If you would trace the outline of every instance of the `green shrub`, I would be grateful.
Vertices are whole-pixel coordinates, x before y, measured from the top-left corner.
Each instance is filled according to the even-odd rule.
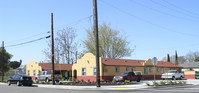
[[[80,81],[81,83],[85,81],[83,80],[82,78]]]
[[[38,80],[33,83],[38,84],[39,84],[39,81]]]
[[[89,84],[91,82],[89,78],[87,81]]]
[[[59,85],[63,85],[63,82],[59,82]]]
[[[46,84],[50,84],[50,82],[46,82]]]
[[[105,82],[103,78],[102,80],[99,81],[101,82]]]
[[[187,84],[187,82],[185,81],[181,81],[184,83],[182,84]]]
[[[181,81],[179,81],[178,84],[183,85],[183,82]]]
[[[68,77],[70,78],[67,80],[72,81],[72,77]]]
[[[158,86],[159,85],[158,82],[153,82],[153,85]]]
[[[150,86],[150,83],[147,82],[146,85],[149,86]]]
[[[165,81],[161,81],[160,80],[159,85],[166,85],[166,82]]]
[[[44,80],[43,82],[42,80],[41,84],[45,84]]]
[[[174,82],[173,81],[169,81],[168,84],[170,85],[174,85]]]
[[[67,82],[64,84],[69,85],[70,85],[70,82]]]

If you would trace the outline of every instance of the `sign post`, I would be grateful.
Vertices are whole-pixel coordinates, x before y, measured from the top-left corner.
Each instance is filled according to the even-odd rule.
[[[154,58],[153,56],[152,63],[154,66],[154,83],[153,83],[155,87],[155,71],[156,73],[155,69],[156,71],[155,66],[157,65],[158,61],[158,60],[155,56]]]

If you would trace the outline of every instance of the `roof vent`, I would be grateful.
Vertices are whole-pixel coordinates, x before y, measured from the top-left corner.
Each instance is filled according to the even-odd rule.
[[[107,59],[104,60],[107,61]]]
[[[125,62],[127,62],[126,59]]]

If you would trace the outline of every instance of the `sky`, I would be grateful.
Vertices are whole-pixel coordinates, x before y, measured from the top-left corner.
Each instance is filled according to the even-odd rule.
[[[103,23],[110,23],[111,28],[114,29],[119,30],[121,35],[126,35],[126,39],[130,42],[130,46],[134,51],[131,56],[123,58],[125,59],[133,59],[146,60],[149,58],[157,57],[159,61],[168,54],[174,55],[176,50],[178,52],[178,56],[183,56],[190,52],[199,51],[199,45],[198,41],[199,31],[199,0],[97,0],[98,6],[98,20],[99,25]],[[90,28],[93,24],[93,0],[0,0],[0,43],[4,41],[6,51],[13,55],[11,61],[18,61],[22,58],[22,65],[28,64],[32,60],[40,62],[45,60],[44,49],[48,47],[48,43],[49,39],[44,39],[34,42],[16,46],[11,46],[18,44],[34,40],[48,36],[51,33],[46,33],[51,30],[51,12],[54,16],[54,32],[55,34],[60,30],[67,27],[71,27],[76,30],[77,34],[76,40],[79,45],[78,52],[83,51],[85,46],[81,42],[87,38],[86,29]]]

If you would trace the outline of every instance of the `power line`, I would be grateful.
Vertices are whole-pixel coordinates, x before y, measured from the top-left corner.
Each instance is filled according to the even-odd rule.
[[[152,25],[165,30],[165,31],[178,33],[179,34],[184,35],[188,36],[186,35],[197,37],[199,36],[187,33],[176,31],[174,31],[166,27],[162,26],[158,24],[156,24],[150,21],[137,16],[132,14],[117,7],[113,5],[102,0],[100,0],[101,2],[115,9],[120,12],[133,17],[137,19]]]
[[[6,42],[6,44],[8,44],[18,41],[27,40],[28,38],[32,38],[38,36],[48,33],[50,33],[50,31],[48,31],[43,33],[42,33],[31,36],[17,40],[11,41],[10,42]]]
[[[89,15],[91,16],[88,16],[78,20],[65,25],[63,26],[72,26],[76,25],[85,20],[89,19],[90,20],[93,15]],[[57,27],[57,29],[60,28],[62,27]]]
[[[168,9],[181,14],[188,16],[192,18],[194,17],[198,19],[199,17],[196,17],[192,15],[182,12],[172,8],[168,7],[167,6],[153,0],[150,0],[152,3],[162,6]]]
[[[185,12],[187,12],[193,15],[198,16],[199,16],[199,14],[192,12],[183,8],[176,6],[176,5],[169,2],[165,0],[161,0],[172,6],[181,10]]]
[[[45,37],[44,37],[33,40],[21,43],[12,45],[6,46],[4,47],[12,47],[22,45],[30,43],[44,39],[46,39],[50,37],[50,35]]]
[[[199,20],[195,20],[182,17],[173,15],[171,13],[167,13],[159,10],[155,8],[153,8],[138,2],[134,0],[128,0],[130,1],[140,5],[148,9],[150,9],[157,12],[167,15],[173,17],[180,19],[186,20],[190,21],[199,22]]]

